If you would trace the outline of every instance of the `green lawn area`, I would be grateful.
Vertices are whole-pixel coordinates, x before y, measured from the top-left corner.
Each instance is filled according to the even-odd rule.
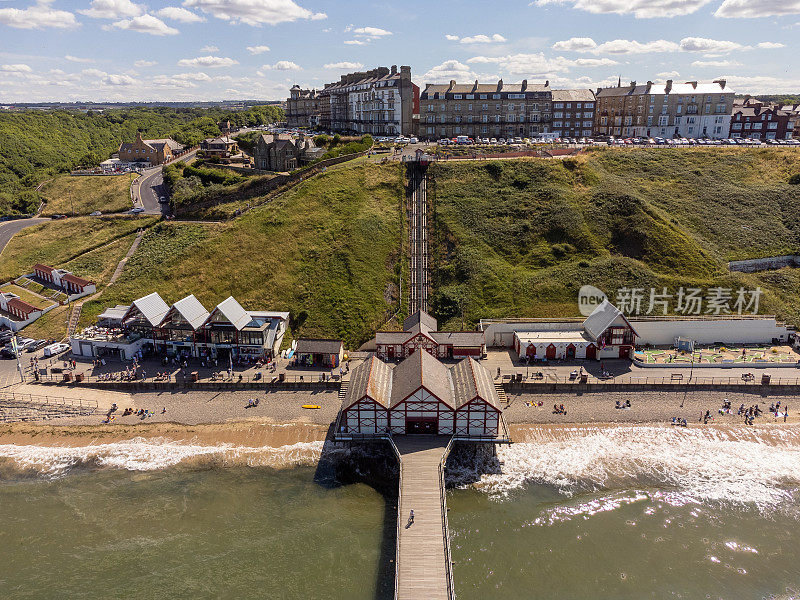
[[[68,174],[58,175],[41,187],[40,195],[47,201],[41,214],[48,216],[56,214],[79,215],[87,215],[96,211],[104,213],[122,212],[129,210],[132,206],[130,196],[130,186],[136,174],[128,174],[109,176],[72,176]]]
[[[291,311],[293,335],[342,337],[352,349],[370,338],[396,308],[397,278],[401,268],[403,219],[399,205],[403,194],[402,172],[398,165],[379,166],[365,163],[333,170],[307,180],[288,192],[225,225],[160,223],[147,232],[136,254],[130,259],[120,279],[105,291],[98,300],[85,304],[81,322],[87,324],[107,306],[128,302],[157,290],[167,302],[173,302],[193,292],[208,310],[231,294],[246,308]]]
[[[776,314],[792,323],[800,322],[798,269],[789,269],[759,274],[728,273],[727,260],[800,252],[800,186],[787,184],[788,176],[796,170],[800,151],[789,149],[714,149],[600,150],[565,160],[527,159],[497,161],[437,163],[430,167],[429,200],[432,204],[433,313],[445,324],[460,326],[462,309],[467,323],[473,325],[481,318],[577,316],[577,291],[584,284],[595,285],[615,300],[616,290],[623,287],[666,288],[673,293],[681,286],[764,289],[759,312]]]
[[[154,217],[120,216],[108,216],[106,217],[80,217],[53,221],[24,229],[14,236],[0,255],[0,281],[7,281],[32,272],[33,265],[37,262],[56,267],[67,267],[79,276],[101,279],[101,275],[106,272],[108,265],[92,262],[88,256],[83,263],[77,259],[89,252],[97,250],[99,254],[104,254],[102,247],[132,235],[140,228],[149,227],[158,220]],[[116,254],[109,251],[107,258],[115,265],[124,254],[124,251],[114,263],[113,259]],[[81,270],[85,265],[86,271]]]
[[[55,303],[51,302],[23,288],[12,283],[11,283],[0,286],[0,291],[16,294],[22,300],[37,308],[43,309]]]

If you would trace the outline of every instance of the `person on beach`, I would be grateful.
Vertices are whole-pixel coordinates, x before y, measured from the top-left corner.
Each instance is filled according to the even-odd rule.
[[[788,414],[788,405],[785,405],[784,408],[784,412],[783,419],[784,423],[786,422]]]

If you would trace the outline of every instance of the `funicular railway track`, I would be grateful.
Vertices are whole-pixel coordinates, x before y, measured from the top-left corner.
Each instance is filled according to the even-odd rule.
[[[424,167],[417,162],[408,162],[407,166],[408,178],[408,204],[410,251],[410,271],[409,312],[413,314],[417,310],[428,311],[429,280],[428,261],[427,212],[427,179]]]

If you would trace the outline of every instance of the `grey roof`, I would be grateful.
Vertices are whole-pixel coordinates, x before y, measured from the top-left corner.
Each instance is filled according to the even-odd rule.
[[[123,319],[130,307],[130,305],[117,305],[117,306],[105,309],[106,310],[97,317],[100,319],[115,321],[120,321]]]
[[[334,354],[338,355],[342,349],[343,344],[342,340],[305,338],[299,338],[297,342],[295,354]]]
[[[216,313],[220,314],[234,326],[238,330],[242,330],[251,320],[250,316],[234,298],[231,296],[217,305],[207,319],[209,322]]]
[[[394,406],[401,402],[421,387],[425,389],[454,410],[455,406],[454,393],[450,376],[450,370],[443,364],[424,350],[418,350],[394,368],[390,407]]]
[[[176,312],[196,331],[205,324],[210,314],[203,306],[196,297],[192,294],[174,303],[162,321],[162,325]]]
[[[439,344],[453,345],[455,347],[480,347],[485,344],[484,332],[458,331],[460,332],[432,332],[429,334],[432,339]]]
[[[612,304],[606,299],[589,315],[583,323],[583,327],[592,340],[596,341],[601,334],[619,317],[621,316],[630,327],[633,328],[619,309]]]
[[[476,81],[472,83],[460,84],[454,82],[442,84],[426,84],[423,94],[430,98],[431,95],[437,93],[454,93],[458,94],[481,93],[514,93],[550,91],[549,82],[543,84],[527,83],[523,90],[523,83],[511,84],[507,84],[500,80],[498,82],[489,84],[481,84]]]
[[[343,401],[343,409],[351,406],[366,396],[388,408],[391,398],[391,392],[393,376],[393,370],[390,365],[373,356],[353,369],[347,392]]]
[[[378,331],[376,334],[376,344],[402,344],[412,337],[412,333],[405,331]]]
[[[495,408],[500,410],[500,400],[490,373],[487,369],[472,358],[465,358],[451,369],[456,401],[456,409],[476,398],[483,400]]]
[[[431,331],[436,331],[437,327],[437,320],[425,311],[418,310],[405,319],[403,325],[405,331],[413,331],[414,326],[419,325],[423,325],[426,330]],[[416,332],[414,333],[419,333],[419,328]]]
[[[132,315],[134,310],[138,311],[151,325],[155,327],[160,324],[166,314],[169,310],[169,307],[156,291],[134,301],[123,319],[126,320]]]
[[[577,101],[581,102],[584,101],[591,102],[595,100],[595,95],[590,89],[565,89],[561,90],[552,90],[552,101]]]

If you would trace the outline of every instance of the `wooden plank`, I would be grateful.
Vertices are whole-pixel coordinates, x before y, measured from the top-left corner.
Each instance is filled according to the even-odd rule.
[[[439,470],[439,465],[449,440],[443,436],[408,436],[394,439],[401,457],[402,480],[401,503],[398,509],[403,523],[400,528],[398,562],[398,600],[417,600],[423,598],[433,600],[448,600],[448,577],[445,548]],[[414,522],[410,526],[406,523],[412,509],[415,514]]]

